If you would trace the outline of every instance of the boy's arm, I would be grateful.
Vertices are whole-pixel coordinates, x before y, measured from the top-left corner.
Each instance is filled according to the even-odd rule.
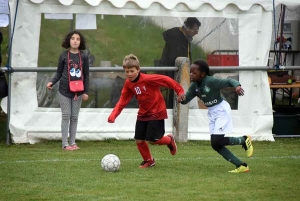
[[[125,84],[122,90],[120,98],[113,110],[108,118],[108,122],[110,123],[114,123],[117,117],[121,112],[124,108],[129,102],[133,96],[133,94],[125,85],[127,84]]]
[[[179,96],[184,94],[184,90],[178,82],[177,82],[173,79],[167,76],[163,75],[153,74],[155,75],[148,75],[147,80],[148,78],[149,83],[153,85],[165,87],[173,89],[176,93]]]
[[[239,81],[229,78],[225,79],[221,79],[213,77],[212,77],[213,79],[211,80],[211,84],[212,82],[214,86],[215,84],[215,88],[220,89],[227,87],[234,87],[236,88],[237,86],[241,86],[241,83],[240,85]]]
[[[192,83],[189,88],[185,95],[185,99],[179,102],[182,104],[186,104],[190,102],[196,95],[196,93],[194,89],[194,83]]]

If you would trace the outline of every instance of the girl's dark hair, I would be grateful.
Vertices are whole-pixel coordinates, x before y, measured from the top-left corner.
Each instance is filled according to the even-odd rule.
[[[80,50],[85,50],[86,48],[86,42],[84,37],[79,31],[75,30],[70,32],[65,36],[65,37],[62,43],[62,47],[67,49],[70,48],[70,41],[71,37],[75,34],[78,34],[80,37],[80,46],[77,48]]]
[[[206,62],[203,60],[197,60],[193,62],[193,64],[198,65],[199,69],[201,72],[205,72],[206,74],[206,75],[210,76],[210,70],[208,65],[207,62]]]

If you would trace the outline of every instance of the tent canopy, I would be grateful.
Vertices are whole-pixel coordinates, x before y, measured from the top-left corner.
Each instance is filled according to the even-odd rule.
[[[271,43],[273,2],[269,0],[175,0],[163,0],[158,2],[153,0],[137,0],[133,1],[121,0],[45,0],[21,0],[19,4],[15,22],[15,31],[12,43],[11,67],[37,67],[41,18],[41,13],[76,13],[148,16],[183,17],[215,17],[234,18],[238,19],[239,37],[238,41],[239,57],[239,66],[266,66]],[[61,114],[58,108],[39,108],[36,99],[37,95],[36,86],[36,73],[13,73],[12,78],[12,86],[10,130],[12,134],[12,138],[15,143],[34,143],[44,139],[60,139],[60,124]],[[235,130],[233,135],[239,135],[250,134],[255,140],[274,140],[272,135],[273,117],[272,106],[269,86],[266,72],[255,71],[251,72],[240,72],[239,79],[247,94],[239,99],[238,110],[232,112]],[[77,138],[83,140],[97,140],[106,138],[127,139],[133,137],[137,110],[125,109],[113,125],[106,122],[112,109],[102,108],[95,109],[83,108],[80,114]],[[206,110],[190,110],[189,122],[188,139],[195,140],[209,139]],[[296,6],[300,4],[299,0],[275,1],[275,5],[282,4],[289,6]],[[14,22],[17,0],[10,0],[11,22]],[[166,122],[166,132],[172,132],[172,111],[168,111],[169,118]],[[2,108],[6,107],[5,101],[2,101]],[[260,44],[259,49],[255,44]]]
[[[156,4],[158,4],[169,10],[173,10],[173,11],[182,6],[186,7],[190,11],[188,12],[195,11],[199,11],[200,7],[205,6],[205,4],[212,6],[215,10],[220,11],[224,10],[228,5],[234,5],[238,7],[240,11],[245,11],[250,10],[251,6],[258,5],[262,7],[267,11],[273,11],[273,1],[267,0],[226,0],[222,1],[218,0],[197,0],[199,1],[191,0],[175,0],[171,1],[165,0],[158,2],[154,0],[133,0],[135,1],[127,0],[84,0],[87,5],[94,6],[101,6],[101,4],[105,2],[109,2],[115,7],[120,9],[125,8],[127,3],[133,3],[137,5],[141,9],[145,10],[149,9]],[[290,7],[294,7],[300,5],[298,0],[275,0],[275,7],[279,4],[284,4]],[[74,0],[56,0],[60,3],[66,6],[75,5],[78,3]],[[32,2],[38,4],[47,2],[45,0],[29,0]]]

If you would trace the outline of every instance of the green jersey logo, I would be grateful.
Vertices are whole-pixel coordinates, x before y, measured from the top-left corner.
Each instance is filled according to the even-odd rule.
[[[208,93],[209,91],[210,93],[210,88],[206,86],[204,88],[204,92]]]

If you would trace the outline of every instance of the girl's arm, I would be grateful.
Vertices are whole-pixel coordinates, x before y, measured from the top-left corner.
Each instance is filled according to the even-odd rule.
[[[65,54],[63,53],[62,53],[59,58],[58,61],[58,65],[57,70],[55,76],[51,79],[52,85],[52,86],[56,84],[60,79],[62,75],[64,67],[64,63],[65,63],[64,59],[65,59],[63,55]]]
[[[88,55],[86,53],[82,52],[82,54],[81,54],[83,58],[83,74],[84,90],[84,94],[88,94],[89,90],[89,62]]]

